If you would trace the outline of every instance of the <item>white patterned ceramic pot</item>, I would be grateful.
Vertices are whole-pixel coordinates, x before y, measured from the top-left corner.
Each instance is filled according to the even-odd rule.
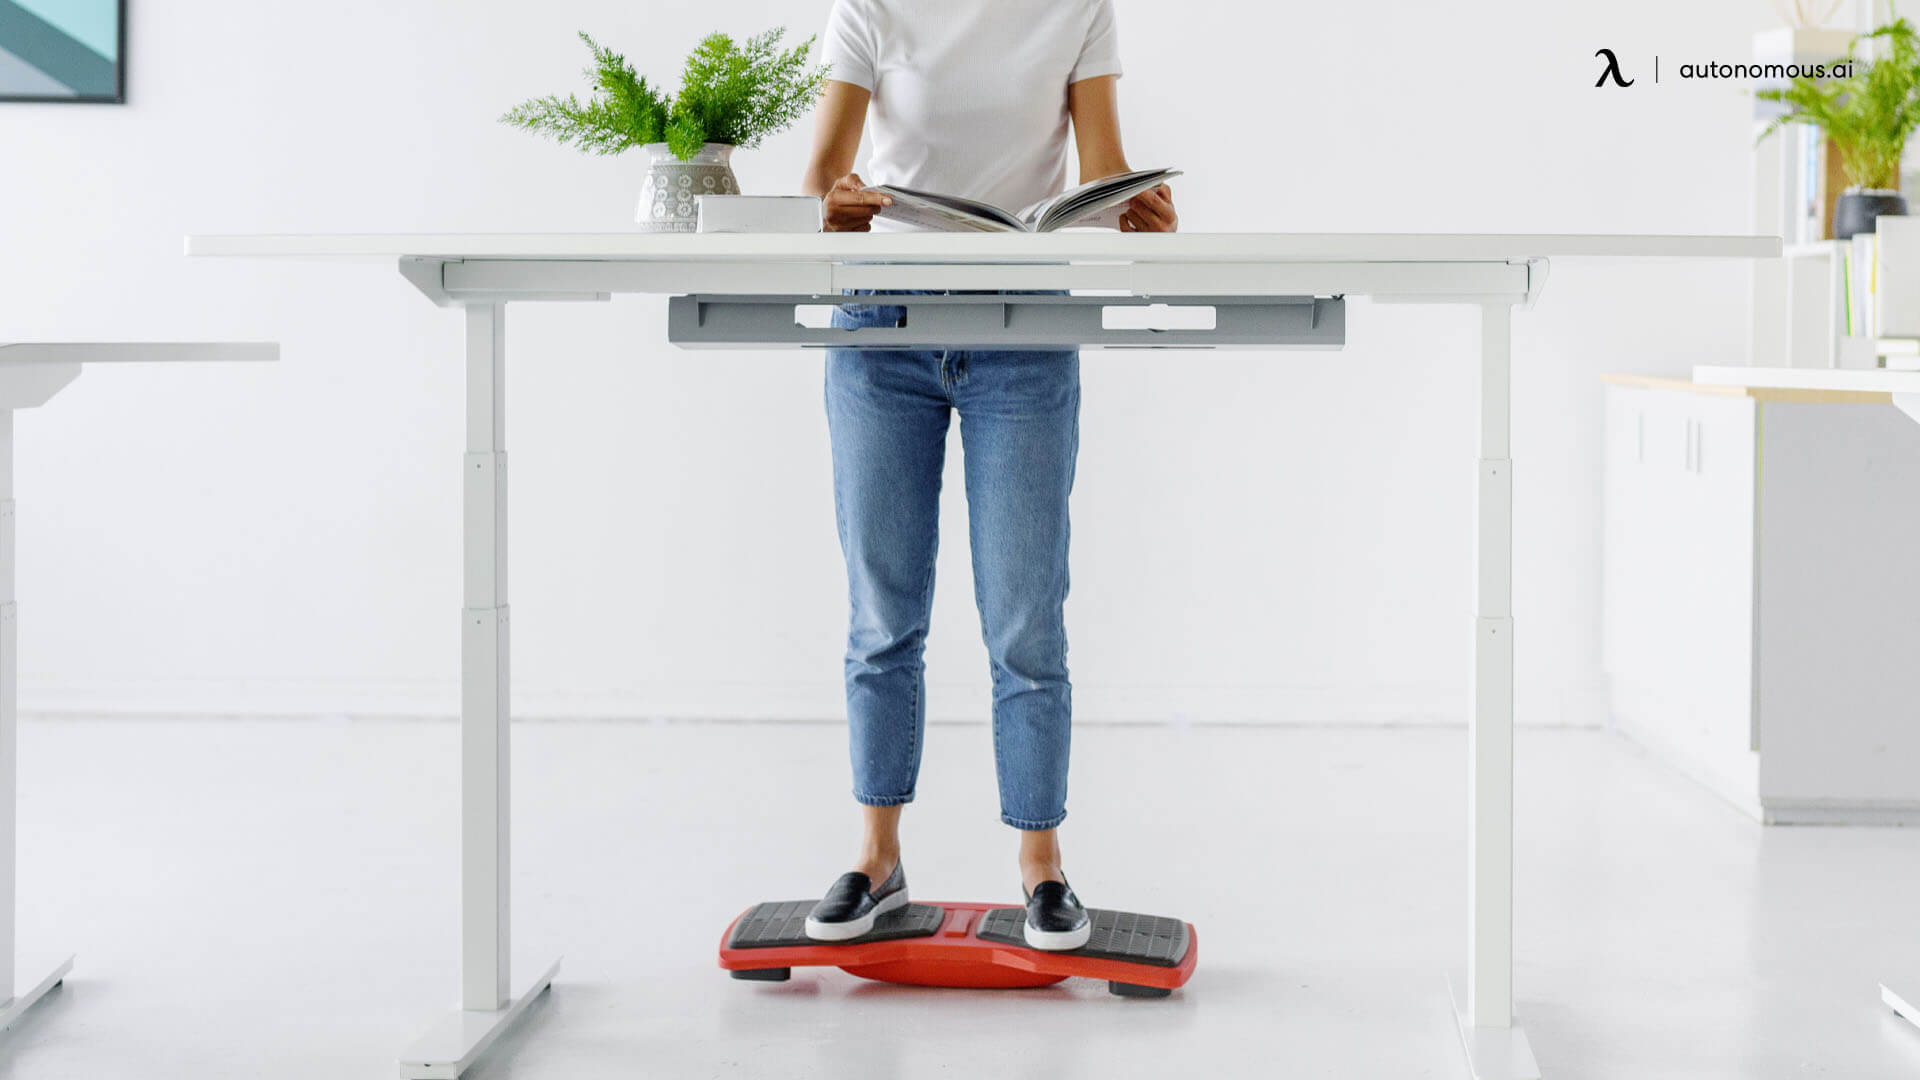
[[[696,196],[701,195],[739,194],[739,189],[729,161],[733,145],[707,142],[690,160],[682,161],[671,152],[665,142],[643,146],[649,157],[649,168],[642,188],[636,220],[644,230],[664,232],[695,232],[697,224]]]

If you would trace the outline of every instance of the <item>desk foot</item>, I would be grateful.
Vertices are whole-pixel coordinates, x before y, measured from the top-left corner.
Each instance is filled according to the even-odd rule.
[[[18,995],[0,1007],[0,1031],[12,1026],[25,1012],[63,982],[72,969],[74,956],[68,955],[55,969],[32,988]]]
[[[1920,1027],[1920,981],[1911,978],[1892,983],[1881,983],[1880,988],[1882,1000],[1899,1015],[1910,1023]]]
[[[533,1001],[549,989],[560,967],[557,959],[516,1000],[499,1010],[460,1010],[448,1015],[412,1045],[399,1061],[399,1076],[404,1080],[457,1080],[526,1010]]]
[[[1452,1008],[1462,1046],[1467,1056],[1471,1076],[1476,1080],[1539,1080],[1541,1075],[1525,1032],[1518,1024],[1503,1028],[1474,1026],[1468,1023],[1461,1007],[1464,995],[1451,976],[1448,981]]]

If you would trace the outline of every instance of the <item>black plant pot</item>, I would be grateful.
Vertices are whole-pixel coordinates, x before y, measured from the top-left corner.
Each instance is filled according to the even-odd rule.
[[[1834,239],[1848,239],[1859,233],[1875,231],[1877,216],[1903,216],[1907,214],[1907,201],[1898,191],[1876,189],[1843,191],[1836,199],[1833,221]]]

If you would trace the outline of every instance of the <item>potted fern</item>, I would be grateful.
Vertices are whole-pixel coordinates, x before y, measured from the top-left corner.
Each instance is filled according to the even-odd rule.
[[[670,97],[636,73],[626,59],[582,32],[580,38],[592,52],[592,93],[584,103],[573,95],[544,97],[521,103],[503,116],[502,122],[596,154],[613,156],[638,147],[650,156],[636,221],[649,231],[691,232],[696,224],[694,197],[704,194],[736,194],[740,191],[729,158],[736,147],[753,148],[766,136],[789,128],[815,102],[828,72],[807,64],[814,38],[783,52],[776,48],[785,28],[774,28],[738,44],[721,32],[706,36],[688,58],[678,93]]]
[[[1804,75],[1783,88],[1757,91],[1758,98],[1786,105],[1787,111],[1767,124],[1761,139],[1789,123],[1811,124],[1822,130],[1839,156],[1848,187],[1835,202],[1833,222],[1834,239],[1846,239],[1858,233],[1873,231],[1878,215],[1905,215],[1908,205],[1899,191],[1900,165],[1907,139],[1920,124],[1920,41],[1908,20],[1903,17],[1856,38],[1848,49],[1844,77],[1822,81]],[[1862,41],[1885,41],[1885,53],[1869,63],[1855,56]]]

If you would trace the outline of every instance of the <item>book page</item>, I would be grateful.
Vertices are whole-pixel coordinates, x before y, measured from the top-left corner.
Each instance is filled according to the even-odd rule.
[[[889,185],[870,185],[862,190],[890,195],[893,204],[880,209],[876,215],[923,228],[940,231],[1027,231],[1027,226],[999,207],[957,196],[942,195]]]

